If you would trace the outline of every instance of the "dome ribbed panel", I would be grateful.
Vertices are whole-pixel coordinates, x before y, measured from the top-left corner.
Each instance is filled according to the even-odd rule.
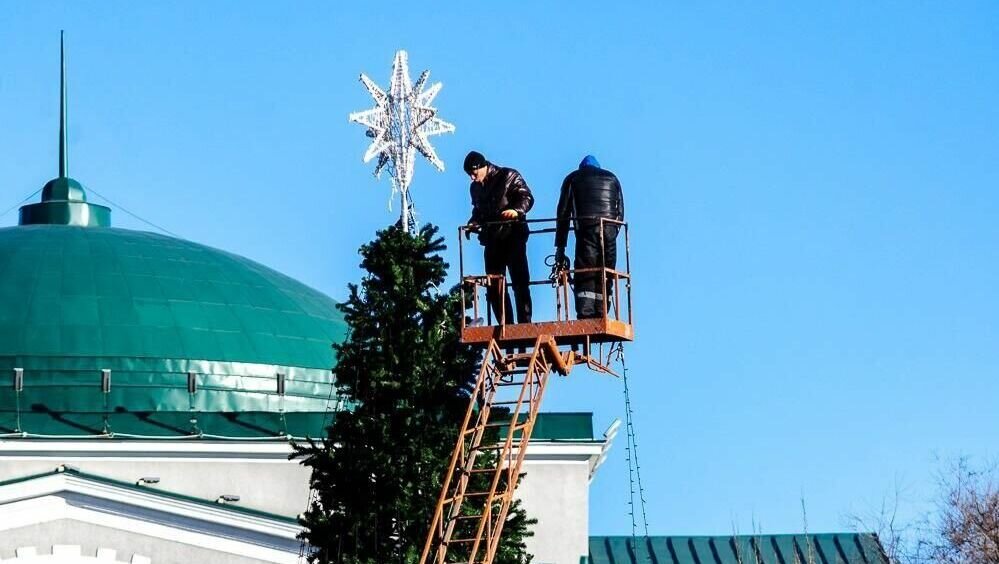
[[[288,277],[243,257],[163,235],[121,229],[31,225],[0,229],[0,370],[24,367],[26,388],[37,391],[37,397],[23,398],[56,410],[91,410],[104,399],[99,394],[81,393],[98,385],[100,368],[112,369],[112,399],[120,409],[153,410],[189,409],[185,373],[197,371],[205,393],[196,398],[206,410],[279,409],[273,382],[275,372],[288,374],[287,409],[315,409],[329,396],[334,360],[331,344],[345,337],[345,325],[331,298]],[[12,398],[6,386],[0,392],[0,409],[7,409]],[[79,386],[76,396],[68,391]]]

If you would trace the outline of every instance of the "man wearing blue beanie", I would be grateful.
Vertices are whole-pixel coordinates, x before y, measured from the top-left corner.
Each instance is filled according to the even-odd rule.
[[[555,242],[557,262],[564,262],[570,221],[572,221],[576,237],[574,288],[577,319],[606,317],[608,313],[613,283],[612,275],[606,274],[606,284],[600,283],[605,277],[604,272],[597,270],[586,272],[585,268],[616,270],[616,238],[624,218],[624,204],[621,186],[616,176],[608,170],[603,170],[594,155],[586,155],[576,170],[567,175],[562,184],[557,210],[557,222]]]

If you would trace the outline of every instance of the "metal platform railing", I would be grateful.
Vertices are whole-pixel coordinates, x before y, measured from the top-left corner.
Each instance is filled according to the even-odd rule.
[[[554,315],[548,314],[548,319],[533,318],[531,323],[514,323],[506,318],[506,308],[501,305],[496,316],[488,302],[488,291],[491,285],[498,285],[497,295],[504,300],[509,300],[508,290],[511,284],[505,275],[468,273],[465,239],[483,228],[478,225],[459,226],[461,293],[463,311],[471,314],[462,316],[462,338],[467,343],[485,343],[494,338],[500,341],[532,341],[542,334],[553,335],[561,344],[580,342],[587,338],[594,342],[610,342],[633,339],[633,320],[630,261],[630,237],[627,223],[608,218],[592,217],[571,218],[570,232],[576,234],[581,222],[599,233],[600,249],[599,258],[603,260],[610,242],[604,238],[612,231],[617,241],[623,240],[623,253],[618,252],[617,263],[623,265],[623,271],[615,265],[603,265],[581,268],[557,268],[553,261],[545,260],[546,270],[551,269],[551,275],[545,279],[531,279],[529,288],[544,287],[550,288],[551,302],[554,306]],[[599,275],[598,287],[600,298],[596,317],[574,320],[571,306],[574,295],[573,286],[580,277]],[[551,218],[526,220],[531,238],[556,233],[558,220]],[[486,226],[515,222],[495,222]],[[541,308],[535,308],[535,314],[542,312]],[[613,226],[616,230],[606,229]]]

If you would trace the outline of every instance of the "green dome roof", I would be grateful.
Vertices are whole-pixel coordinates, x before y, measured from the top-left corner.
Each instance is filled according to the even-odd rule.
[[[15,368],[23,368],[24,391],[17,397],[9,383],[0,384],[0,411],[12,412],[18,402],[24,412],[146,412],[198,410],[212,412],[313,412],[325,410],[331,392],[334,357],[331,345],[345,337],[345,325],[331,298],[271,269],[243,257],[179,239],[146,232],[110,228],[41,224],[0,229],[0,373],[13,375]],[[111,393],[103,394],[100,386],[102,368],[111,370]],[[188,394],[188,372],[197,373],[198,393]],[[277,394],[277,373],[286,374],[286,395]]]
[[[332,299],[286,276],[240,256],[158,234],[110,228],[110,208],[88,202],[84,185],[69,177],[65,52],[61,45],[59,145],[58,176],[43,187],[41,201],[21,207],[19,227],[0,229],[0,372],[11,379],[0,378],[0,437],[75,436],[258,438],[293,434],[317,436],[323,432],[334,391],[332,345],[346,335],[346,326]]]

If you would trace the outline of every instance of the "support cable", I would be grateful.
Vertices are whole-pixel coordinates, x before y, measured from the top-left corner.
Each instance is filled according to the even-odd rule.
[[[641,515],[641,521],[645,538],[649,536],[645,491],[641,476],[637,441],[628,378],[628,370],[625,359],[623,343],[619,342],[612,347],[609,356],[620,363],[624,389],[626,432],[627,438],[626,453],[629,475],[629,513],[631,518],[632,536],[632,548],[634,552],[637,546],[638,526],[636,511],[636,485]]]
[[[43,190],[40,188],[30,194],[20,201],[6,209],[2,212],[0,212],[0,218],[5,216],[12,211],[28,201]]]
[[[91,187],[86,187],[89,192],[93,193],[112,206],[120,210],[130,216],[174,238],[183,238],[178,235],[152,222],[147,220],[123,207],[105,196]]]

